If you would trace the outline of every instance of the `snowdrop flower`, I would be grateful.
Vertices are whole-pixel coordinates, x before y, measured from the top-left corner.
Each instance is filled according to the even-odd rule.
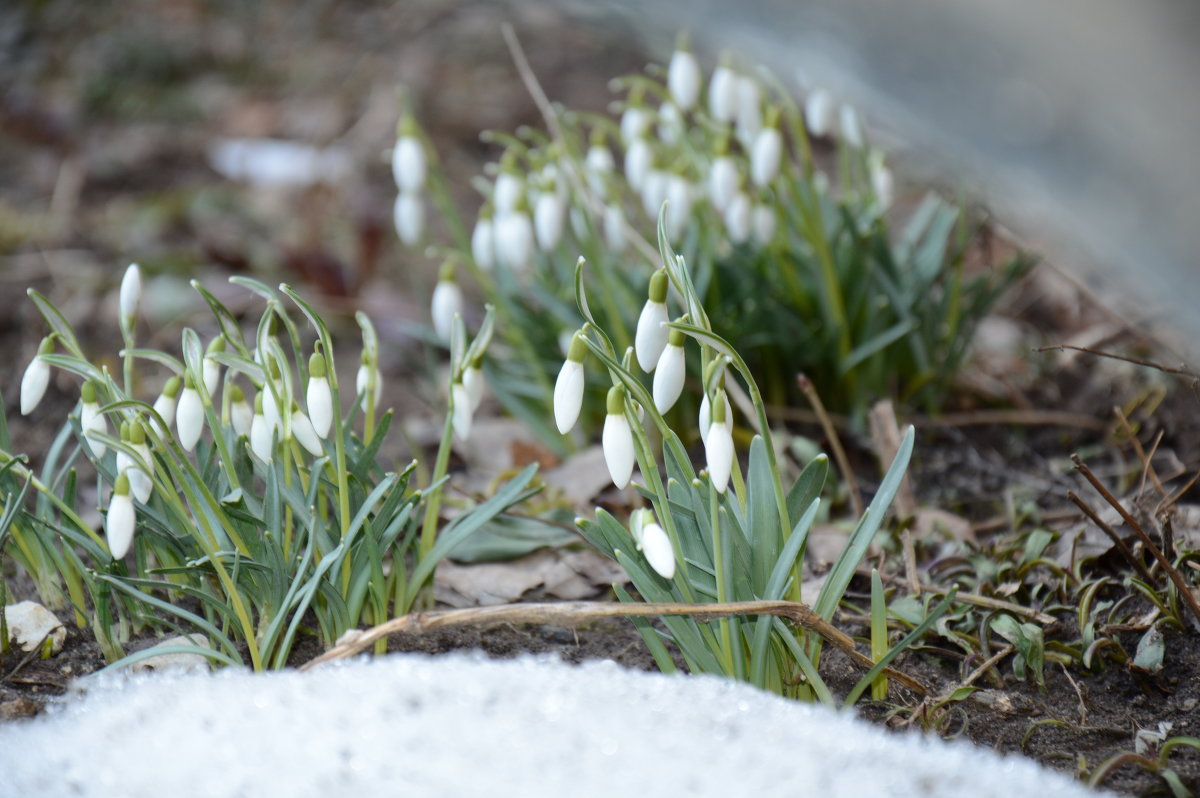
[[[669,100],[663,102],[659,109],[657,131],[660,140],[667,144],[675,144],[679,139],[684,128],[684,122],[680,108]]]
[[[409,247],[417,244],[422,236],[424,221],[424,207],[421,197],[416,194],[402,192],[397,195],[394,207],[394,225],[398,236],[402,243]]]
[[[272,458],[274,427],[266,418],[264,414],[264,391],[260,390],[255,398],[254,414],[251,422],[249,438],[252,452],[263,462],[270,462]]]
[[[368,405],[368,396],[372,397],[372,402],[377,408],[381,400],[382,388],[382,382],[377,365],[365,350],[362,355],[360,366],[356,375],[356,394],[362,396],[361,407],[365,413]]]
[[[86,444],[96,458],[102,458],[108,447],[102,442],[91,439],[90,432],[108,433],[108,424],[105,415],[100,412],[100,407],[97,399],[96,386],[93,381],[89,380],[82,385],[81,396],[82,404],[80,416],[81,429]]]
[[[132,542],[136,521],[136,512],[130,495],[131,483],[128,475],[122,471],[116,480],[105,520],[105,528],[108,545],[112,557],[116,560],[122,559],[128,552]]]
[[[527,210],[523,203],[516,209],[497,216],[495,229],[497,257],[498,262],[510,270],[519,274],[528,270],[532,264],[534,249],[534,233]]]
[[[322,455],[324,451],[321,442],[309,417],[303,413],[298,404],[293,402],[289,427],[292,438],[298,442],[302,447],[315,457]]]
[[[427,169],[426,154],[417,132],[415,123],[411,115],[406,115],[399,125],[397,141],[392,153],[391,165],[396,184],[401,193],[416,194],[424,187]]]
[[[607,399],[607,413],[602,432],[602,447],[609,474],[615,486],[619,489],[625,488],[630,481],[635,460],[632,431],[625,414],[625,396],[624,387],[614,385],[609,391]]]
[[[666,413],[677,401],[683,390],[686,370],[684,346],[686,334],[677,329],[670,329],[668,341],[659,358],[654,372],[653,385],[653,396],[656,409],[661,413]]]
[[[481,368],[482,362],[482,354],[473,360],[464,370],[462,381],[468,395],[472,412],[477,411],[483,399],[486,382]]]
[[[769,126],[762,129],[755,138],[750,160],[750,173],[752,181],[756,186],[763,187],[771,183],[779,173],[782,154],[782,137],[780,132],[775,126]]]
[[[652,112],[639,104],[631,104],[624,110],[620,123],[620,131],[622,143],[629,147],[635,140],[642,139],[652,120]],[[634,101],[640,103],[640,97]]]
[[[816,89],[808,95],[805,105],[805,120],[808,132],[812,135],[820,137],[828,135],[833,131],[835,107],[832,96],[825,89]]]
[[[25,370],[21,384],[21,397],[20,406],[22,415],[28,415],[34,411],[42,399],[48,386],[50,374],[50,365],[41,357],[52,353],[55,347],[53,336],[46,336],[41,342],[37,352]]]
[[[739,139],[745,146],[749,146],[761,129],[763,124],[761,102],[761,90],[757,81],[750,77],[742,76],[737,79],[737,98],[736,127]]]
[[[524,181],[510,164],[505,166],[497,178],[493,191],[493,202],[497,216],[516,210],[519,202],[523,197],[525,190]]]
[[[671,96],[678,108],[684,111],[690,110],[697,102],[701,88],[701,69],[695,56],[687,47],[686,42],[681,42],[673,54],[668,67],[667,85]]]
[[[139,420],[122,424],[122,440],[126,440],[147,467],[151,469],[149,473],[142,469],[135,459],[119,451],[117,461],[117,472],[127,474],[133,497],[144,504],[148,502],[153,490],[153,483],[152,479],[154,464],[145,435],[145,431]]]
[[[666,198],[669,177],[669,173],[660,169],[652,168],[645,177],[641,189],[641,194],[643,205],[643,209],[647,215],[653,219],[657,219],[662,205]]]
[[[485,271],[491,271],[495,264],[495,228],[490,207],[486,203],[481,210],[472,234],[471,243],[472,256],[479,268]]]
[[[759,202],[754,205],[752,213],[752,228],[755,241],[761,246],[765,246],[773,240],[776,231],[777,219],[775,209],[769,204],[765,202]]]
[[[174,423],[178,397],[183,383],[179,376],[171,376],[164,385],[163,390],[155,401],[153,408],[166,426],[165,431],[169,431],[170,426]]]
[[[268,369],[269,379],[260,387],[259,394],[262,398],[264,418],[273,430],[282,428],[282,417],[279,406],[279,400],[283,398],[283,388],[280,384],[280,374],[277,364],[272,360]]]
[[[606,245],[613,254],[619,254],[625,251],[628,242],[625,235],[625,225],[624,216],[619,204],[611,203],[605,207],[603,222],[603,231]]]
[[[540,249],[545,252],[551,252],[556,248],[562,236],[565,214],[565,204],[560,196],[554,191],[540,193],[534,205],[534,227],[537,243]]]
[[[614,161],[612,153],[606,143],[602,134],[595,133],[585,158],[585,166],[590,190],[599,197],[605,196],[608,178],[614,168]]]
[[[333,420],[332,394],[327,374],[327,364],[323,355],[318,351],[311,355],[308,368],[309,377],[306,392],[306,404],[313,429],[316,435],[323,439],[328,436]]]
[[[180,443],[186,451],[192,451],[200,438],[204,423],[204,408],[202,400],[190,373],[185,376],[184,388],[178,402],[176,417],[176,425]]]
[[[725,223],[727,235],[732,243],[737,244],[744,243],[749,237],[751,231],[752,213],[751,199],[743,192],[737,192],[732,199],[726,209],[723,218]]]
[[[674,552],[669,537],[655,519],[652,511],[645,509],[633,511],[630,518],[630,530],[638,550],[644,553],[647,561],[658,574],[668,580],[673,578],[675,570]]]
[[[839,126],[842,137],[845,142],[855,148],[863,148],[865,141],[861,120],[857,111],[853,106],[844,103],[839,109]]]
[[[711,407],[708,395],[704,393],[698,414],[698,427],[701,435],[702,441],[706,440],[712,424],[711,411]],[[718,393],[724,400],[726,395],[722,388]]]
[[[660,268],[651,278],[648,291],[648,298],[640,314],[635,333],[635,352],[639,366],[648,374],[653,371],[668,342],[668,330],[664,325],[669,319],[668,309],[665,303],[668,290],[668,279],[665,269]]]
[[[567,434],[576,423],[581,410],[585,384],[583,361],[587,351],[582,330],[572,337],[567,356],[556,380],[554,391],[554,410],[556,426],[561,434]]]
[[[452,416],[451,421],[453,430],[460,441],[466,441],[470,435],[473,413],[472,401],[468,390],[462,380],[457,380],[451,386],[451,394]]]
[[[438,282],[432,294],[431,309],[432,322],[437,337],[444,343],[449,344],[454,318],[462,314],[463,298],[461,290],[455,281],[455,269],[453,263],[446,263],[442,268]]]
[[[207,392],[210,397],[214,395],[219,385],[221,370],[220,364],[213,356],[226,350],[226,343],[223,335],[219,335],[209,344],[202,362],[203,380]]]
[[[726,151],[722,151],[712,162],[709,173],[708,186],[708,196],[715,210],[719,213],[723,213],[738,190],[739,184],[739,176],[735,159]]]
[[[254,412],[247,400],[244,392],[238,384],[232,384],[230,391],[231,402],[230,407],[231,424],[237,435],[242,436],[250,435]]]
[[[868,169],[873,192],[880,212],[885,211],[892,205],[894,197],[894,180],[892,172],[885,164],[883,152],[876,150],[871,152],[868,158]]]
[[[668,173],[665,182],[665,200],[667,204],[665,223],[666,232],[669,239],[677,240],[683,235],[692,212],[692,187],[688,180],[678,174]]]
[[[722,63],[714,71],[709,84],[708,101],[709,114],[718,122],[728,123],[734,121],[738,108],[738,87],[739,79],[736,73],[726,64]]]
[[[652,150],[648,142],[643,138],[639,137],[630,142],[625,154],[624,167],[627,183],[636,193],[641,191],[651,170],[653,158]]]
[[[142,283],[139,265],[134,263],[128,266],[122,279],[119,296],[119,306],[120,322],[123,330],[132,331],[135,321],[142,291]]]
[[[724,493],[727,487],[731,472],[734,451],[732,433],[728,418],[727,407],[727,400],[722,392],[714,405],[712,422],[704,439],[707,465],[710,478],[718,493]]]

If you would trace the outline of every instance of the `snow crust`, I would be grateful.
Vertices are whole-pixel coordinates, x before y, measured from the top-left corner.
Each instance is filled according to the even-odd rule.
[[[0,796],[45,796],[246,798],[360,796],[603,796],[622,795],[755,796],[1010,798],[1018,795],[1093,796],[1097,793],[1028,761],[911,734],[891,734],[847,715],[778,698],[729,680],[630,672],[609,661],[572,666],[541,657],[495,662],[473,653],[434,657],[407,654],[329,665],[309,673],[287,672],[262,675],[231,669],[212,674],[99,675],[83,691],[33,720],[0,726]]]

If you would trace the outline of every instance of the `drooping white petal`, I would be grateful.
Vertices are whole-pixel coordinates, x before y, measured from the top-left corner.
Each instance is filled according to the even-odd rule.
[[[176,415],[176,425],[180,443],[186,451],[193,451],[202,433],[204,422],[204,410],[201,398],[197,390],[189,384],[184,387],[179,400]]]
[[[495,260],[495,248],[494,223],[490,217],[481,217],[477,222],[472,234],[471,246],[473,258],[478,266],[485,271],[490,271],[494,268]]]
[[[142,291],[142,281],[138,264],[132,263],[126,270],[122,279],[119,297],[119,312],[123,325],[131,325],[136,316]]]
[[[381,376],[377,370],[363,364],[359,367],[356,376],[356,395],[362,395],[361,407],[365,413],[368,401],[368,390],[371,384],[375,385],[373,401],[377,409],[381,400],[382,390]]]
[[[210,397],[214,395],[218,387],[221,373],[221,366],[214,358],[207,356],[202,359],[202,372],[204,385]]]
[[[168,431],[174,422],[177,409],[177,401],[179,394],[181,382],[180,377],[176,376],[169,379],[164,387],[163,391],[155,401],[153,409],[167,426],[164,432]]]
[[[105,521],[105,528],[108,545],[113,558],[118,560],[123,558],[129,551],[133,538],[136,521],[136,513],[130,494],[126,493],[114,493],[111,498]],[[126,485],[127,491],[130,486]]]
[[[635,461],[632,432],[624,413],[619,414],[609,413],[606,417],[602,432],[602,447],[609,474],[615,486],[619,489],[625,488],[630,481]]]
[[[454,316],[462,314],[463,299],[461,289],[453,280],[439,280],[433,292],[431,304],[431,313],[433,326],[437,337],[445,343],[449,343],[453,326]]]
[[[632,142],[643,137],[652,119],[652,113],[647,109],[641,106],[629,106],[623,112],[620,123],[621,137],[622,142],[628,147]]]
[[[862,148],[865,143],[865,138],[860,117],[856,109],[852,105],[844,104],[839,108],[839,127],[843,141],[855,148]]]
[[[454,432],[460,441],[466,441],[470,435],[473,413],[471,399],[466,387],[462,382],[455,382],[451,388],[451,393],[453,409],[451,422]]]
[[[567,358],[563,364],[556,381],[554,391],[554,405],[555,423],[560,433],[565,434],[573,428],[581,411],[585,382],[585,374],[582,362]]]
[[[832,96],[825,89],[816,89],[809,94],[805,103],[805,120],[808,132],[812,135],[819,137],[829,135],[833,130],[835,110],[835,106]]]
[[[485,392],[486,382],[482,370],[477,366],[473,365],[467,367],[463,373],[463,385],[465,386],[470,402],[471,408],[473,412],[477,410],[481,403]]]
[[[667,344],[669,330],[663,325],[670,320],[666,303],[648,300],[644,306],[638,320],[635,336],[635,352],[639,366],[648,374],[654,370]]]
[[[262,399],[262,414],[267,422],[273,430],[282,428],[282,417],[279,411],[279,405],[276,396],[276,390],[282,391],[282,386],[277,385],[273,388],[271,384],[264,384],[260,392]]]
[[[240,400],[232,402],[230,410],[232,426],[238,435],[249,435],[251,429],[253,417],[253,410],[248,402],[244,398]]]
[[[274,429],[262,413],[254,413],[250,428],[250,443],[252,452],[262,461],[269,462],[272,458],[272,444]]]
[[[777,219],[775,210],[771,205],[764,203],[756,203],[752,212],[752,228],[755,241],[760,245],[764,246],[772,241],[776,232]]]
[[[702,442],[706,440],[711,426],[711,408],[709,399],[707,393],[704,393],[698,413],[698,427]]]
[[[751,162],[750,171],[752,180],[756,186],[762,187],[770,184],[779,173],[782,153],[782,138],[780,132],[777,128],[769,127],[760,131],[755,140],[751,155]]]
[[[644,179],[641,188],[641,194],[643,205],[643,209],[650,218],[657,220],[662,204],[666,199],[669,173],[659,169],[651,169]]]
[[[628,242],[625,233],[625,224],[623,212],[618,204],[612,203],[605,207],[603,223],[605,242],[609,250],[614,254],[620,254],[625,250]]]
[[[709,112],[713,119],[720,122],[728,123],[733,121],[737,112],[738,96],[738,76],[733,70],[724,65],[720,65],[714,71],[709,84],[708,101]]]
[[[891,170],[885,165],[882,153],[873,153],[868,162],[872,190],[875,196],[877,205],[880,211],[885,211],[891,206],[894,196],[894,179]]]
[[[534,225],[538,247],[545,252],[549,252],[555,249],[561,239],[564,224],[565,212],[565,205],[557,194],[551,193],[543,193],[538,197],[534,210]]]
[[[531,222],[527,213],[518,210],[507,213],[497,217],[497,253],[499,262],[512,271],[519,274],[527,271],[532,264],[534,248],[533,231]]]
[[[710,168],[708,183],[708,195],[713,206],[719,213],[723,213],[738,191],[739,177],[735,159],[728,155],[721,155],[714,159]]]
[[[595,143],[590,146],[585,159],[585,166],[587,173],[589,189],[600,198],[606,195],[606,182],[609,174],[613,171],[614,163],[612,152],[605,144]]]
[[[525,184],[521,177],[514,172],[505,171],[498,175],[493,192],[493,203],[497,216],[515,211],[520,200],[525,192]]]
[[[50,367],[38,354],[34,357],[27,367],[22,378],[20,404],[22,415],[28,415],[34,411],[42,399],[48,386],[50,374]]]
[[[652,151],[648,142],[643,138],[635,138],[629,144],[625,154],[624,165],[625,176],[630,187],[636,192],[641,192],[651,170],[652,160]]]
[[[701,71],[695,55],[689,51],[677,49],[673,54],[668,69],[668,88],[675,104],[682,110],[690,110],[697,102],[701,87]]]
[[[684,121],[679,107],[669,100],[662,103],[658,112],[658,123],[656,129],[660,140],[666,144],[672,145],[678,142],[684,129]]]
[[[392,154],[392,171],[397,186],[403,193],[418,193],[424,186],[426,175],[426,158],[424,148],[418,138],[414,136],[401,136],[397,141]]]
[[[301,410],[297,409],[292,412],[290,420],[290,430],[293,437],[304,449],[314,456],[320,456],[324,451],[320,440],[310,419]]]
[[[333,419],[332,396],[328,378],[324,376],[318,377],[310,377],[306,391],[306,404],[311,423],[316,434],[322,439],[327,437],[332,426]]]
[[[736,126],[738,139],[742,142],[743,146],[749,146],[761,130],[763,122],[761,102],[761,90],[757,81],[750,77],[743,76],[738,78],[737,87],[737,115]]]
[[[674,174],[669,174],[666,181],[665,198],[668,204],[665,222],[666,233],[669,239],[676,241],[680,239],[684,232],[692,212],[692,192],[691,185],[684,177]]]
[[[656,408],[661,413],[667,412],[677,401],[683,390],[685,378],[685,353],[683,347],[668,343],[661,354],[654,372],[653,385],[653,396]]]
[[[732,433],[728,420],[718,422],[713,422],[709,428],[708,434],[704,440],[707,466],[710,478],[719,493],[724,493],[730,477],[734,452]]]
[[[752,210],[750,198],[744,192],[739,192],[734,195],[725,211],[724,218],[727,234],[731,242],[737,244],[744,243],[749,237],[751,230],[751,220]]]
[[[94,402],[86,402],[82,404],[80,420],[81,427],[86,443],[96,458],[102,458],[107,450],[107,445],[100,441],[92,438],[91,433],[95,432],[104,434],[108,433],[108,424],[106,416],[99,412],[99,404]]]
[[[148,445],[144,442],[134,444],[134,449],[150,471],[148,472],[137,466],[131,466],[128,470],[131,492],[136,499],[144,504],[148,503],[153,491],[153,486],[154,461]]]
[[[397,195],[394,207],[394,225],[398,236],[402,243],[408,246],[415,246],[420,240],[423,232],[424,218],[424,206],[420,196],[412,193],[401,193]]]
[[[674,577],[676,564],[673,550],[669,537],[658,523],[649,523],[642,528],[641,539],[641,547],[647,561],[656,572],[664,578],[669,580]]]

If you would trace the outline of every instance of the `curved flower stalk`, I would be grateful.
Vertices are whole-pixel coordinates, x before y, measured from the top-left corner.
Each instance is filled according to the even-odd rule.
[[[54,336],[47,336],[41,341],[37,352],[27,367],[23,375],[21,385],[20,406],[22,415],[30,415],[40,403],[48,387],[50,374],[50,366],[41,356],[53,353],[54,349]]]

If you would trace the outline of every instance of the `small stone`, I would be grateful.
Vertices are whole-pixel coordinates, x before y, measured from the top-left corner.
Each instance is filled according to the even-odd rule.
[[[40,710],[40,706],[36,702],[24,697],[21,697],[0,703],[0,720],[12,720],[36,716]]]
[[[66,636],[66,629],[55,615],[43,606],[31,601],[24,601],[4,607],[11,642],[15,642],[26,652],[34,652],[48,637],[50,648],[49,655],[57,654],[62,650]]]
[[[201,670],[207,671],[210,667],[210,658],[197,653],[169,653],[151,656],[130,666],[130,670],[135,673],[157,671],[167,669],[186,671]],[[149,650],[161,649],[177,646],[196,646],[207,649],[211,647],[206,637],[197,633],[189,635],[173,637],[158,643]]]

